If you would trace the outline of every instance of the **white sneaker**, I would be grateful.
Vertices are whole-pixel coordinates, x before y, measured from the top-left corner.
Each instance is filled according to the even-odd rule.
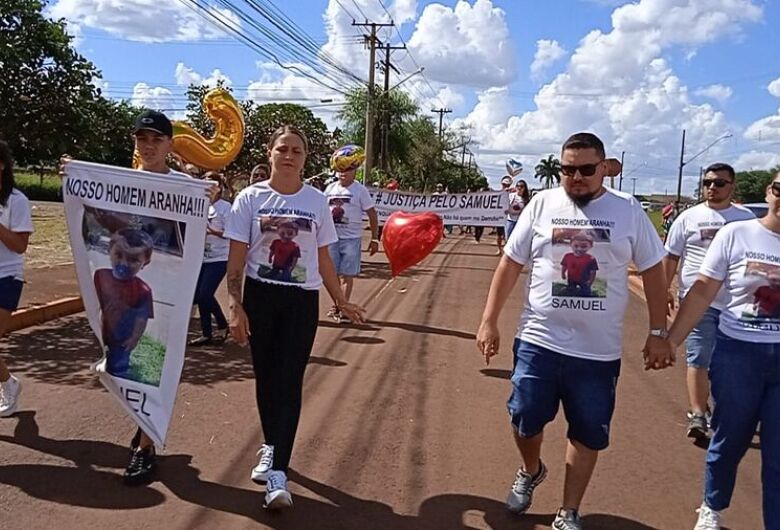
[[[13,415],[16,411],[18,406],[20,393],[21,393],[21,382],[12,375],[9,380],[3,383],[0,383],[0,417],[7,417]]]
[[[282,471],[272,471],[268,473],[264,507],[268,509],[280,509],[292,507],[293,505],[292,497],[287,486],[287,479],[286,474]]]
[[[693,530],[721,530],[721,517],[720,512],[713,510],[706,505],[706,503],[702,503],[701,507],[696,510],[699,514],[697,522]]]
[[[268,475],[271,471],[273,464],[274,447],[271,445],[263,444],[257,453],[260,457],[259,463],[252,469],[251,476],[252,481],[262,484],[266,483]]]

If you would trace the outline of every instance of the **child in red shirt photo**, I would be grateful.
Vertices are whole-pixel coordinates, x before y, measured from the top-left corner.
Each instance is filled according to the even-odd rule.
[[[780,319],[780,267],[769,272],[767,277],[769,281],[769,285],[762,286],[754,292],[754,313],[758,318],[773,319]]]
[[[278,225],[277,229],[278,239],[274,240],[270,247],[269,261],[272,268],[268,278],[286,282],[293,282],[292,273],[297,263],[301,256],[300,247],[294,240],[298,233],[298,225],[293,221],[286,221]]]
[[[130,355],[140,340],[146,328],[148,319],[153,318],[153,302],[152,291],[148,284],[136,276],[150,262],[153,248],[153,241],[145,231],[126,228],[118,231],[112,235],[109,245],[110,269],[98,269],[93,276],[100,308],[101,317],[102,339],[107,352],[106,371],[110,374],[118,377],[129,378]]]
[[[564,255],[561,264],[561,278],[567,281],[566,296],[592,297],[593,295],[591,287],[596,278],[596,274],[599,268],[596,258],[588,254],[594,244],[593,237],[585,232],[579,232],[572,237],[571,242],[572,251]]]

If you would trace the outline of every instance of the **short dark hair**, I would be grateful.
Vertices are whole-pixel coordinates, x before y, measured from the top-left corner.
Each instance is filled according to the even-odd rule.
[[[710,172],[716,172],[723,171],[727,172],[732,180],[735,180],[736,175],[734,169],[731,165],[724,163],[714,163],[707,167],[704,173],[705,175]]]
[[[8,200],[15,186],[14,171],[13,172],[14,160],[10,148],[5,141],[0,140],[0,161],[3,165],[2,174],[0,174],[1,183],[0,186],[0,205],[7,206]]]
[[[562,152],[568,149],[595,149],[597,153],[602,159],[606,157],[605,148],[603,143],[595,134],[587,132],[581,132],[572,135],[565,141],[562,147]]]

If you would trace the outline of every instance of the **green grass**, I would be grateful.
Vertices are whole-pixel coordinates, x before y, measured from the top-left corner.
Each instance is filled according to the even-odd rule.
[[[30,200],[49,201],[62,202],[61,187],[61,179],[55,174],[44,174],[43,179],[37,174],[16,171],[14,176],[16,185]]]
[[[651,211],[647,212],[648,215],[654,226],[659,234],[662,234],[663,215],[661,209],[656,211]]]
[[[597,298],[606,298],[607,294],[607,285],[606,281],[600,278],[596,278],[591,286],[592,297]],[[564,297],[568,296],[566,293],[569,285],[565,282],[553,282],[552,287],[552,295],[558,297]]]
[[[155,386],[159,386],[164,363],[166,350],[165,345],[148,335],[144,334],[138,344],[132,352],[130,360],[129,373],[132,380],[142,383]]]

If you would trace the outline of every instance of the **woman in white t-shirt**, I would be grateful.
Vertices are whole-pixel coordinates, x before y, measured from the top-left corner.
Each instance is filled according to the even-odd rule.
[[[217,327],[217,339],[222,342],[227,338],[228,324],[225,316],[215,296],[216,291],[224,278],[226,273],[229,248],[229,241],[224,237],[225,223],[231,208],[230,203],[222,198],[224,190],[224,183],[220,175],[215,172],[210,172],[203,176],[205,180],[211,181],[215,184],[209,191],[211,203],[208,212],[208,220],[203,261],[195,292],[195,302],[198,306],[201,324],[202,335],[188,343],[192,346],[210,345],[214,339],[212,328],[212,314],[216,321]]]
[[[738,467],[760,424],[762,464],[763,506],[765,529],[780,530],[780,172],[766,190],[768,212],[763,219],[733,222],[720,229],[708,249],[697,280],[687,294],[669,334],[670,347],[677,348],[700,319],[723,285],[728,295],[728,304],[721,314],[716,343],[709,370],[714,409],[712,419],[713,434],[706,459],[704,500],[700,508],[696,530],[720,529],[721,511],[730,505]]]
[[[23,255],[27,248],[30,235],[33,231],[30,205],[24,194],[14,187],[13,161],[10,149],[5,142],[0,141],[0,338],[4,335],[10,324],[11,315],[18,307],[23,285]],[[21,385],[17,378],[11,375],[2,357],[0,357],[0,417],[6,417],[14,414],[17,409]]]
[[[243,346],[249,342],[256,379],[256,397],[265,440],[259,452],[260,460],[250,475],[255,482],[266,483],[265,507],[282,508],[293,505],[286,477],[300,414],[304,372],[313,346],[319,318],[319,289],[324,285],[342,314],[354,322],[362,322],[364,309],[345,301],[328,248],[338,238],[325,194],[302,183],[301,176],[308,151],[307,138],[297,128],[287,125],[278,129],[269,140],[270,179],[245,188],[237,197],[228,216],[224,235],[230,240],[228,267],[228,289],[230,300],[230,331],[235,340]]]
[[[508,202],[506,224],[505,232],[507,242],[511,234],[514,229],[521,214],[526,205],[530,202],[530,193],[526,182],[521,179],[517,183],[514,189],[509,193]]]

